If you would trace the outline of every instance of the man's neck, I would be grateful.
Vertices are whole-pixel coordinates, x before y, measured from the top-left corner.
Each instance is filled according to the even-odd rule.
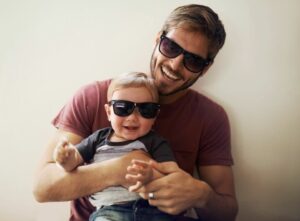
[[[159,99],[159,103],[162,104],[168,104],[172,103],[176,101],[187,93],[188,90],[186,89],[187,90],[180,91],[174,94],[165,96],[160,96]]]

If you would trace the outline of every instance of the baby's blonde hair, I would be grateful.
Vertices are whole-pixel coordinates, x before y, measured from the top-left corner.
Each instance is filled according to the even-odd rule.
[[[130,72],[128,73],[124,73],[113,79],[109,86],[107,96],[108,101],[110,101],[114,92],[121,89],[132,87],[137,87],[135,88],[143,87],[147,89],[150,93],[154,102],[158,102],[159,98],[158,92],[153,78],[152,78],[146,74],[141,72]]]

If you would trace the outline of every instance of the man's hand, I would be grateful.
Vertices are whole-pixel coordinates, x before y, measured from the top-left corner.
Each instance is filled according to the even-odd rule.
[[[233,175],[231,167],[216,165],[199,167],[201,178],[204,181],[196,179],[181,169],[173,162],[158,163],[151,161],[152,168],[165,175],[162,177],[154,180],[138,190],[139,194],[145,199],[148,199],[150,204],[159,208],[160,210],[170,214],[177,215],[191,208],[195,208],[199,217],[204,220],[223,221],[234,221],[237,214],[238,208],[234,190]]]
[[[148,199],[150,204],[159,208],[160,210],[170,214],[178,214],[185,211],[189,208],[197,206],[199,207],[205,205],[208,199],[208,192],[207,184],[195,179],[190,175],[182,170],[173,162],[159,163],[151,161],[151,166],[157,170],[161,173],[166,175],[164,177],[157,179],[142,187],[138,191],[143,199]],[[149,198],[148,196],[150,192],[153,197]]]

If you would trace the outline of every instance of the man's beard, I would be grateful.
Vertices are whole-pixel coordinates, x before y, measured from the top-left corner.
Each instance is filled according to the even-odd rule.
[[[198,79],[202,74],[203,73],[199,73],[197,77],[191,80],[189,80],[182,84],[180,87],[176,88],[172,91],[165,93],[162,92],[159,87],[162,85],[155,85],[158,87],[158,91],[160,96],[167,96],[175,94],[183,90],[185,90],[192,86]],[[155,69],[157,61],[157,60],[154,56],[157,46],[154,49],[151,57],[150,66],[151,75],[152,77],[155,81],[156,83],[155,73]]]

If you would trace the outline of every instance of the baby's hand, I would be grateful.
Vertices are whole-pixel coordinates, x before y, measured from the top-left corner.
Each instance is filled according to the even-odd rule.
[[[144,161],[140,160],[135,160],[135,158],[127,168],[127,172],[128,172],[125,177],[126,179],[135,184],[129,187],[129,191],[134,192],[138,192],[138,191],[141,187],[149,182],[153,179],[153,171],[152,167],[149,162]]]
[[[69,162],[73,161],[75,157],[76,147],[70,143],[66,137],[63,137],[58,143],[54,151],[53,156],[54,161],[60,166],[64,168],[67,171],[69,171],[74,168],[68,168],[68,166]]]

